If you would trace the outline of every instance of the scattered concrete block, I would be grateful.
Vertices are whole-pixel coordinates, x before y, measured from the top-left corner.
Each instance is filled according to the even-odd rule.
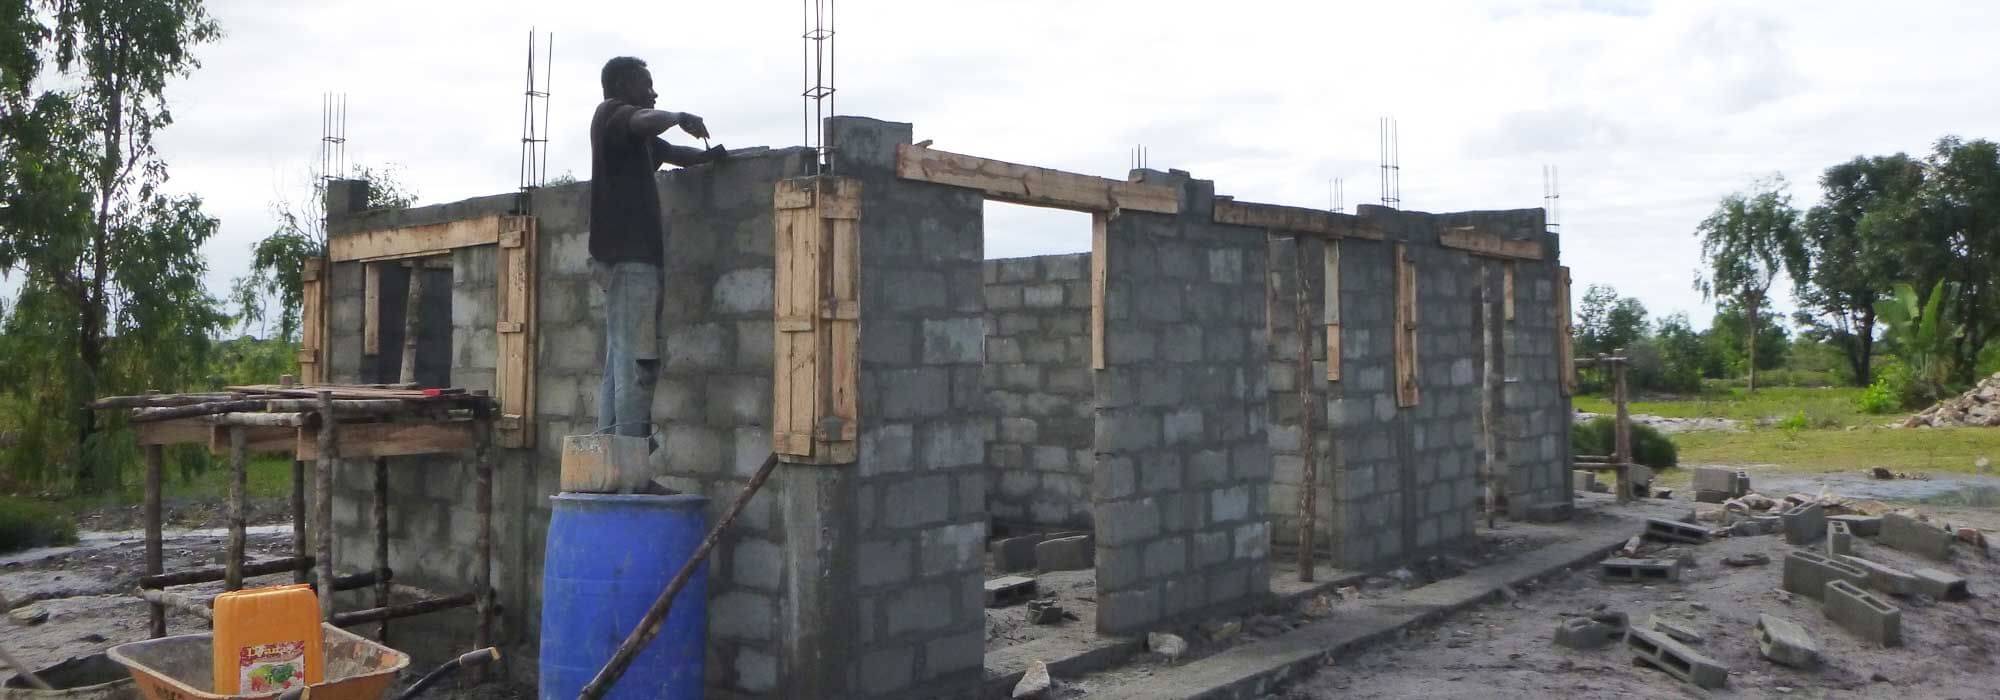
[[[1818,666],[1820,653],[1817,641],[1801,626],[1789,620],[1762,613],[1753,632],[1762,656],[1780,664],[1802,669],[1810,669]]]
[[[1879,534],[1882,520],[1881,516],[1874,516],[1854,514],[1837,515],[1827,516],[1829,522],[1842,522],[1847,523],[1853,535],[1861,537],[1871,537]]]
[[[1843,579],[1827,583],[1824,594],[1823,611],[1828,618],[1844,629],[1868,641],[1885,646],[1900,646],[1900,610]]]
[[[1963,600],[1970,597],[1969,590],[1965,578],[1936,569],[1924,568],[1913,572],[1917,591],[1938,600],[1945,601]]]
[[[1023,576],[1004,576],[987,580],[984,585],[985,605],[989,608],[1009,606],[1032,598],[1036,592],[1036,579]]]
[[[1034,549],[1035,567],[1044,572],[1088,569],[1094,567],[1094,537],[1090,535],[1077,535],[1046,540],[1037,544]]]
[[[1733,498],[1728,492],[1723,491],[1700,489],[1695,489],[1695,501],[1703,503],[1708,503],[1721,504]]]
[[[1608,646],[1622,637],[1626,633],[1622,627],[1614,627],[1589,618],[1576,617],[1563,619],[1559,624],[1553,641],[1558,645],[1580,650],[1591,650]]]
[[[1716,689],[1726,685],[1729,672],[1726,667],[1657,631],[1633,627],[1626,635],[1627,646],[1633,651],[1635,660],[1663,671],[1680,680],[1705,688]]]
[[[1879,542],[1897,549],[1939,560],[1948,560],[1953,537],[1951,533],[1917,520],[1913,517],[1899,513],[1890,513],[1882,517]]]
[[[1061,607],[1057,601],[1052,599],[1034,599],[1028,601],[1027,609],[1029,622],[1038,625],[1052,625],[1059,624],[1068,618],[1074,617]]]
[[[1692,477],[1692,486],[1697,492],[1704,491],[1710,491],[1724,494],[1725,499],[1739,495],[1735,490],[1737,486],[1737,472],[1725,468],[1709,467],[1698,467],[1693,470]]]
[[[1802,550],[1795,550],[1788,553],[1784,562],[1781,586],[1784,590],[1821,600],[1828,583],[1835,581],[1846,581],[1856,587],[1867,585],[1868,577],[1866,572],[1850,564],[1834,561],[1816,553]]]
[[[1595,491],[1597,486],[1596,472],[1583,470],[1574,470],[1572,473],[1572,487],[1574,491],[1589,492]]]
[[[1052,678],[1046,663],[1040,659],[1033,659],[1029,665],[1022,678],[1012,690],[1011,697],[1017,700],[1045,698],[1052,687]]]
[[[1035,548],[1044,538],[1040,535],[1025,535],[994,540],[988,548],[992,554],[995,567],[1000,571],[1023,571],[1036,568]]]
[[[1802,546],[1819,542],[1825,535],[1825,518],[1823,508],[1817,502],[1795,506],[1785,511],[1781,516],[1787,543]]]
[[[1829,521],[1825,523],[1827,553],[1832,556],[1852,555],[1852,547],[1853,537],[1850,527],[1847,523],[1839,521]]]
[[[1648,627],[1685,644],[1705,644],[1705,637],[1687,625],[1663,618],[1656,614],[1649,617]]]
[[[1792,493],[1783,497],[1783,508],[1788,510],[1801,505],[1818,502],[1817,497],[1811,495],[1800,493]]]
[[[1910,573],[1867,559],[1847,554],[1840,559],[1868,573],[1867,586],[1890,595],[1907,596],[1919,592],[1919,585],[1917,577]]]
[[[1734,567],[1762,566],[1770,563],[1770,556],[1757,552],[1752,552],[1724,557],[1721,561],[1724,565]]]
[[[1674,582],[1679,580],[1681,568],[1678,562],[1665,559],[1638,559],[1615,558],[1607,559],[1600,563],[1600,569],[1604,582]]]
[[[1660,518],[1648,518],[1646,522],[1645,537],[1661,541],[1695,544],[1703,544],[1710,541],[1712,533],[1708,528]]]
[[[1776,533],[1783,530],[1783,520],[1781,515],[1758,515],[1751,518],[1751,519],[1761,524],[1764,530],[1767,534]]]
[[[1751,481],[1750,477],[1746,471],[1738,470],[1735,475],[1736,487],[1735,496],[1742,496],[1751,493]]]
[[[1170,661],[1185,654],[1188,648],[1187,642],[1179,636],[1171,633],[1147,633],[1147,651],[1167,657]]]

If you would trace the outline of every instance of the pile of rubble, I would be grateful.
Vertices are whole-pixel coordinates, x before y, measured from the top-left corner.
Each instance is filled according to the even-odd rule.
[[[1981,555],[1987,554],[1985,541],[1976,529],[1936,524],[1911,510],[1891,511],[1877,503],[1795,493],[1778,500],[1747,492],[1747,477],[1718,469],[1706,479],[1697,471],[1697,492],[1723,496],[1723,509],[1702,511],[1680,521],[1655,518],[1617,554],[1599,563],[1600,578],[1607,583],[1668,583],[1682,580],[1682,571],[1696,565],[1692,549],[1721,537],[1780,535],[1795,548],[1785,553],[1779,578],[1780,595],[1818,600],[1820,612],[1839,629],[1877,647],[1902,646],[1900,604],[1918,607],[1970,597],[1965,578],[1933,567],[1907,572],[1858,554],[1857,538],[1871,538],[1874,544],[1939,562],[1948,561],[1958,545],[1968,545]],[[1626,614],[1601,606],[1562,618],[1553,640],[1559,645],[1586,651],[1619,644],[1640,665],[1655,668],[1689,684],[1711,689],[1726,686],[1731,670],[1701,651],[1704,635],[1672,618],[1654,615],[1643,625],[1629,625]],[[1820,644],[1802,625],[1778,615],[1760,614],[1753,632],[1761,658],[1786,666],[1809,669],[1820,664]],[[1770,565],[1771,557],[1754,553],[1723,559],[1732,568]]]
[[[1996,373],[1960,396],[1947,399],[1910,417],[1902,423],[1904,427],[1991,427],[2000,426],[2000,373]]]

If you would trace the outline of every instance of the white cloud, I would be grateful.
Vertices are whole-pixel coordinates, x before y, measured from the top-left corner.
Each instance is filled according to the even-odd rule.
[[[839,5],[838,111],[909,122],[943,148],[1090,173],[1121,176],[1133,144],[1147,145],[1152,167],[1186,169],[1241,198],[1315,206],[1326,203],[1328,178],[1345,177],[1349,205],[1375,199],[1376,117],[1393,113],[1401,123],[1405,206],[1431,211],[1539,207],[1542,164],[1559,164],[1564,177],[1564,254],[1578,285],[1610,282],[1658,312],[1689,310],[1700,324],[1709,312],[1690,285],[1698,258],[1691,230],[1721,195],[1775,171],[1791,179],[1802,207],[1815,199],[1818,171],[1857,154],[1923,150],[1941,134],[2000,137],[2000,93],[1982,88],[2000,69],[2000,53],[1986,50],[1995,12],[1977,3],[1768,2],[1764,3],[1527,0],[1500,2],[1310,3],[1244,0],[1223,6],[1179,0],[942,2],[850,0]],[[425,201],[446,201],[515,188],[526,31],[531,25],[557,33],[552,172],[588,176],[583,119],[598,98],[596,70],[610,55],[637,54],[653,64],[666,107],[703,113],[722,144],[790,145],[801,142],[799,8],[795,3],[550,2],[446,0],[215,0],[211,8],[229,35],[198,52],[207,67],[169,90],[178,123],[160,138],[177,187],[202,194],[224,227],[209,251],[216,290],[247,265],[249,244],[273,226],[267,203],[279,192],[294,192],[317,152],[319,94],[331,90],[349,93],[350,162],[398,164]],[[988,251],[996,256],[1079,249],[1088,234],[1070,216],[997,212]]]

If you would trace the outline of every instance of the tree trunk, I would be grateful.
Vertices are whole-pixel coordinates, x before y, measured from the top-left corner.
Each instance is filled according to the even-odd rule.
[[[1855,337],[1855,344],[1859,349],[1855,370],[1857,380],[1860,386],[1872,386],[1872,364],[1873,328],[1875,324],[1875,313],[1872,306],[1863,311],[1861,322]]]
[[[1746,310],[1747,328],[1746,336],[1748,373],[1746,387],[1747,392],[1754,393],[1756,386],[1757,360],[1756,349],[1756,341],[1758,325],[1758,313],[1759,299],[1754,295],[1747,298],[1745,306]]]

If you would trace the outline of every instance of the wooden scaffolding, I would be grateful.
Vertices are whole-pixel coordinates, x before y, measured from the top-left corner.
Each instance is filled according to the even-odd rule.
[[[144,453],[145,576],[141,578],[141,594],[150,604],[150,636],[166,635],[166,606],[212,619],[213,599],[177,594],[169,587],[219,581],[230,591],[241,589],[245,578],[291,571],[295,582],[316,585],[322,620],[345,627],[377,622],[377,636],[386,641],[391,619],[468,606],[475,607],[478,619],[472,648],[489,647],[494,616],[492,520],[496,402],[485,393],[451,389],[419,389],[412,385],[292,385],[288,378],[279,385],[232,386],[221,392],[108,397],[92,403],[96,410],[127,410]],[[443,596],[395,583],[389,565],[388,456],[469,453],[476,469],[477,552],[473,591]],[[161,498],[165,446],[194,443],[229,457],[228,535],[223,566],[170,572],[164,571]],[[291,455],[292,556],[252,563],[245,560],[247,465],[252,453]],[[336,577],[338,560],[332,527],[333,473],[339,459],[374,459],[372,525],[376,543],[372,566],[359,573]],[[367,588],[374,590],[374,607],[336,613],[331,592]],[[307,546],[306,463],[312,463],[314,544]]]

